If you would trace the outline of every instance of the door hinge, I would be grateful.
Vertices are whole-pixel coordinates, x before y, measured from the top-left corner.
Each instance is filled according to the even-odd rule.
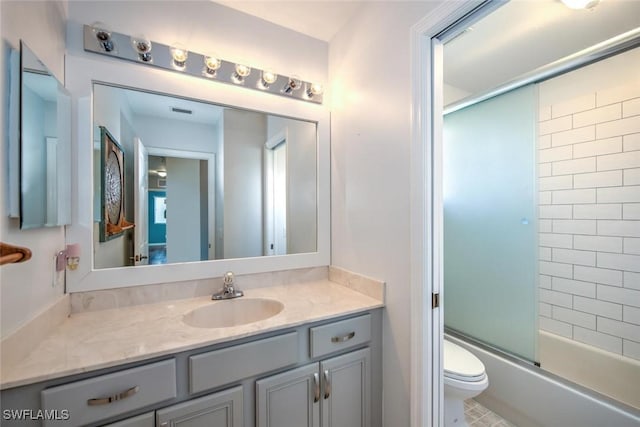
[[[432,296],[432,308],[434,309],[439,307],[440,305],[439,298],[439,294],[437,293],[433,293]]]

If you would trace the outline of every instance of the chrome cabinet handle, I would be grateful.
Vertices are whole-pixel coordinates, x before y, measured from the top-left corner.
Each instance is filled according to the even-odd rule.
[[[315,387],[314,396],[314,403],[318,402],[320,399],[320,381],[318,373],[314,373],[314,383]]]
[[[331,384],[329,380],[329,372],[330,371],[326,370],[324,372],[324,378],[325,388],[324,399],[328,399],[330,397],[331,391]]]
[[[110,404],[110,403],[128,398],[136,394],[140,390],[139,386],[135,386],[131,388],[124,391],[107,397],[87,399],[87,404],[90,406],[96,406]]]
[[[355,337],[355,331],[354,331],[342,336],[335,336],[331,338],[331,342],[334,343],[342,343],[347,341]]]

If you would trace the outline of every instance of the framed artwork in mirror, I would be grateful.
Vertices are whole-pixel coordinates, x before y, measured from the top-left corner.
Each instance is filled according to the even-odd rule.
[[[108,131],[105,127],[100,126],[101,146],[101,178],[102,182],[100,234],[100,241],[104,242],[119,236],[123,234],[125,230],[133,228],[134,224],[127,221],[124,216],[124,153],[122,147]]]

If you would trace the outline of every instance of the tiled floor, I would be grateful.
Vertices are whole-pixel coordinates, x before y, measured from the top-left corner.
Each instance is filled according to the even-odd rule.
[[[483,406],[479,403],[472,399],[464,401],[465,409],[465,418],[470,427],[516,427],[515,425],[505,420],[501,417]]]

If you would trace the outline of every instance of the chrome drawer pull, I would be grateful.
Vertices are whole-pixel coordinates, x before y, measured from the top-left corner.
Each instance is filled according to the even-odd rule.
[[[106,405],[116,401],[125,399],[134,395],[140,390],[139,386],[134,386],[134,387],[119,393],[107,397],[99,398],[88,399],[86,403],[90,406]]]
[[[325,388],[324,386],[325,391],[324,395],[324,399],[328,399],[330,397],[331,391],[331,385],[329,379],[329,372],[330,371],[326,370],[324,372],[324,376]]]
[[[314,403],[318,402],[320,399],[320,381],[318,373],[314,373],[314,383],[315,387],[314,396]]]
[[[334,343],[342,343],[354,338],[355,334],[355,331],[354,331],[342,336],[335,336],[331,338],[331,342]]]

